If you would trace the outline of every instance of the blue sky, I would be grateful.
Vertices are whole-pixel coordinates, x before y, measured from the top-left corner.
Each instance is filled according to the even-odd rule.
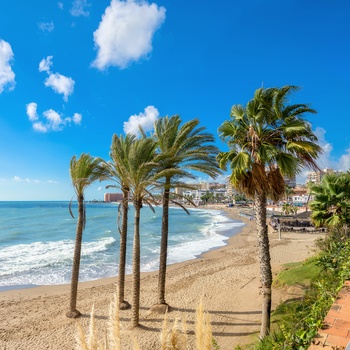
[[[349,109],[350,87],[350,2],[346,0],[279,0],[213,1],[158,0],[154,2],[139,1],[95,0],[30,1],[8,0],[0,3],[0,200],[68,200],[74,195],[68,171],[71,157],[83,152],[108,159],[112,135],[134,130],[140,122],[147,129],[158,116],[179,114],[184,121],[198,117],[204,127],[216,136],[219,148],[227,150],[217,137],[217,129],[229,116],[232,104],[246,104],[258,87],[298,85],[302,88],[293,98],[292,103],[307,103],[319,113],[308,117],[325,152],[319,161],[319,166],[343,170],[350,169]],[[97,183],[87,191],[87,199],[102,199],[105,185]]]

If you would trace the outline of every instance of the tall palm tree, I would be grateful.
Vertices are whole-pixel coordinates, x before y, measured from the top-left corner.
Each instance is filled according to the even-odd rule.
[[[342,173],[340,174],[330,174],[323,177],[321,184],[315,185],[311,185],[310,188],[311,193],[314,197],[313,201],[308,204],[312,210],[311,218],[316,227],[326,226],[329,227],[345,227],[350,224],[350,175],[347,173]]]
[[[113,135],[110,150],[110,154],[111,162],[106,163],[106,166],[110,174],[111,179],[115,181],[118,185],[114,186],[106,186],[109,187],[120,187],[123,195],[123,199],[120,206],[118,208],[118,228],[120,236],[120,244],[118,276],[118,288],[119,308],[123,310],[128,309],[132,306],[125,300],[125,277],[126,255],[127,236],[128,218],[128,206],[130,186],[128,178],[127,167],[128,159],[131,146],[137,136],[128,133],[125,137],[121,136]],[[120,212],[122,217],[121,228],[119,224]]]
[[[79,275],[81,252],[83,231],[86,223],[86,215],[84,199],[84,193],[86,188],[94,182],[98,180],[103,180],[107,178],[107,174],[105,168],[101,166],[102,159],[92,157],[88,154],[82,154],[77,160],[76,156],[71,157],[70,166],[70,176],[75,193],[77,197],[78,207],[78,217],[76,229],[76,234],[71,281],[70,305],[70,309],[66,314],[67,317],[72,318],[80,317],[81,313],[76,308]],[[74,219],[74,217],[70,206],[69,207],[70,213]]]
[[[162,312],[166,310],[168,306],[165,300],[166,270],[167,262],[168,236],[169,226],[168,222],[169,218],[169,203],[171,202],[184,208],[180,203],[170,198],[170,190],[178,186],[185,188],[188,187],[181,179],[188,178],[195,178],[191,171],[197,171],[208,175],[214,178],[221,172],[216,161],[216,156],[219,150],[213,145],[214,139],[212,134],[204,132],[205,128],[199,126],[199,119],[193,119],[181,125],[181,118],[177,115],[173,116],[160,118],[155,123],[154,136],[158,143],[158,152],[161,157],[160,164],[161,173],[158,174],[158,179],[162,177],[163,194],[162,203],[163,207],[159,270],[158,287],[158,304],[154,305],[153,309]]]
[[[247,103],[246,107],[239,105],[234,105],[231,110],[231,119],[223,123],[219,129],[220,138],[228,144],[230,151],[221,153],[217,156],[221,168],[225,170],[228,163],[232,171],[230,178],[233,185],[255,201],[255,213],[257,228],[259,257],[260,263],[260,276],[262,287],[263,302],[262,309],[262,321],[260,335],[261,339],[269,333],[270,327],[272,274],[271,269],[268,232],[266,222],[266,201],[268,196],[275,202],[283,197],[285,189],[284,176],[291,177],[300,172],[303,167],[318,169],[315,160],[321,151],[316,138],[312,131],[309,123],[304,120],[303,115],[307,113],[317,113],[304,104],[287,105],[290,95],[298,89],[293,86],[285,86],[281,88],[261,88],[255,91],[254,97]]]
[[[148,204],[153,211],[153,205],[158,203],[152,193],[156,185],[155,179],[159,165],[155,157],[156,143],[154,139],[145,136],[140,139],[135,140],[131,145],[127,165],[128,182],[130,186],[130,192],[134,207],[134,228],[133,251],[133,259],[132,278],[133,282],[132,301],[132,307],[131,328],[139,327],[139,313],[140,291],[140,212],[144,203]]]

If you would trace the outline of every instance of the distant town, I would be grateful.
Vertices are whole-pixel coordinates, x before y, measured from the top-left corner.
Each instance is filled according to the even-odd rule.
[[[185,188],[176,187],[173,194],[182,203],[189,202],[189,201],[198,206],[208,204],[219,204],[219,203],[243,205],[249,203],[244,195],[232,186],[229,175],[227,176],[226,183],[210,182],[188,183]],[[315,172],[309,172],[307,177],[306,184],[296,184],[296,177],[290,178],[285,176],[286,190],[286,195],[283,201],[291,204],[297,207],[304,207],[311,199],[309,193],[307,184],[312,183],[319,184],[324,176],[327,174],[336,173],[337,171],[328,168]],[[120,202],[123,198],[122,193],[104,193],[104,202]],[[278,205],[280,204],[269,201],[268,205]]]

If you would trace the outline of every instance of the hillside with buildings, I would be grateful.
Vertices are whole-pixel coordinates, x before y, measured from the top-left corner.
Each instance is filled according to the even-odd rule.
[[[211,182],[202,182],[186,184],[187,188],[177,187],[173,194],[179,198],[176,199],[185,203],[187,198],[197,205],[201,205],[217,203],[234,204],[247,202],[245,196],[230,184],[230,177],[227,175],[225,183]],[[285,178],[285,182],[287,187],[286,195],[280,203],[276,203],[269,201],[269,206],[277,206],[282,204],[282,202],[287,202],[298,207],[304,207],[311,199],[308,190],[307,184],[310,183],[319,184],[324,176],[328,174],[336,173],[336,171],[328,168],[315,172],[308,172],[306,184],[296,184],[296,177],[292,178]],[[123,198],[122,193],[104,193],[104,202],[120,202]]]

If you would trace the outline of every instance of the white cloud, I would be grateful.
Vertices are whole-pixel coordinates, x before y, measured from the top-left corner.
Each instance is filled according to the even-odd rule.
[[[336,165],[331,159],[331,153],[333,149],[333,146],[327,141],[325,137],[326,131],[324,128],[320,127],[316,127],[316,129],[312,132],[317,136],[318,140],[318,143],[321,147],[323,151],[316,160],[316,162],[317,166],[321,169],[329,168],[336,169]],[[304,184],[306,183],[307,176],[310,171],[313,171],[308,168],[304,168],[302,172],[296,177],[297,183]]]
[[[44,32],[52,32],[54,29],[54,24],[51,20],[51,22],[39,22],[38,25],[39,29]]]
[[[159,7],[155,4],[149,4],[145,1],[128,0],[128,1],[111,0],[110,6],[107,7],[98,28],[94,33],[94,40],[97,51],[97,56],[92,65],[101,70],[108,68],[110,66],[117,66],[122,69],[127,67],[129,63],[136,61],[148,55],[152,50],[152,40],[155,32],[165,20],[165,13],[166,11],[164,7]]]
[[[132,134],[139,135],[139,125],[143,128],[145,132],[152,130],[154,125],[155,120],[158,118],[159,114],[158,109],[153,106],[148,106],[148,108],[147,106],[142,114],[142,112],[137,115],[134,115],[130,116],[129,120],[123,124],[124,131],[126,134],[130,133]]]
[[[67,126],[73,124],[80,125],[82,120],[82,115],[78,113],[74,113],[73,117],[65,117],[61,114],[51,109],[44,111],[40,117],[37,111],[37,104],[34,102],[30,102],[32,103],[27,104],[26,107],[28,118],[32,123],[33,129],[37,132],[45,133],[52,131],[59,131],[63,130]]]
[[[58,2],[58,4],[57,4],[59,9],[63,10],[64,8],[64,4],[62,2]]]
[[[53,63],[52,64],[52,60],[53,56],[47,56],[47,57],[41,60],[39,64],[39,71],[42,72],[44,71],[50,74],[50,69]]]
[[[64,98],[64,101],[68,101],[68,96],[72,94],[74,90],[75,81],[71,78],[65,76],[58,73],[53,73],[55,74],[50,74],[48,78],[45,81],[45,86],[50,87],[57,93],[62,94],[63,94]]]
[[[48,110],[43,112],[43,116],[47,119],[47,125],[49,125],[51,130],[55,131],[59,131],[61,127],[62,124],[64,123],[60,115],[55,111],[51,109]]]
[[[47,180],[46,183],[53,184],[58,184],[58,182],[54,180]]]
[[[100,186],[96,189],[99,191],[103,190],[102,189],[102,186]]]
[[[89,12],[86,9],[86,7],[90,7],[91,5],[92,4],[88,4],[86,0],[74,0],[70,12],[71,15],[77,17],[81,16],[85,16],[85,17],[89,16]]]
[[[15,85],[15,74],[12,69],[11,65],[11,61],[13,60],[14,55],[10,44],[4,40],[0,39],[0,92],[1,94],[4,90],[7,85],[9,90],[13,90]]]
[[[67,124],[74,123],[76,125],[80,125],[82,120],[82,115],[78,113],[74,113],[73,117],[69,117],[65,118],[65,122],[66,124],[69,123]]]
[[[350,148],[346,149],[344,154],[339,157],[339,159],[336,159],[332,156],[333,146],[330,142],[327,141],[325,136],[326,134],[326,130],[320,127],[316,127],[314,133],[318,139],[318,144],[322,147],[323,152],[316,161],[319,168],[323,170],[327,168],[332,169],[338,171],[346,171],[350,169]],[[305,169],[304,172],[297,177],[297,183],[305,183],[308,174],[311,170]]]
[[[36,122],[34,123],[33,124],[33,129],[37,132],[45,133],[49,131],[49,127],[45,125],[41,122]]]
[[[71,77],[67,77],[58,73],[52,73],[51,70],[53,56],[48,56],[41,60],[39,64],[39,72],[47,72],[49,76],[46,79],[44,84],[48,87],[51,87],[56,93],[63,94],[64,98],[64,101],[68,102],[68,96],[72,94],[74,90],[75,81]]]
[[[347,149],[345,154],[342,155],[339,160],[338,166],[339,170],[344,171],[346,171],[350,169],[350,149]]]
[[[316,127],[316,129],[314,132],[318,139],[318,143],[321,147],[323,151],[323,152],[319,157],[317,160],[317,165],[322,169],[328,168],[332,168],[334,169],[336,165],[331,159],[331,153],[333,149],[333,146],[325,139],[326,130],[320,127]]]
[[[30,121],[34,121],[38,120],[37,108],[37,104],[34,102],[32,102],[26,105],[26,112]]]
[[[25,178],[21,178],[18,176],[14,176],[12,179],[12,181],[17,182],[35,183],[40,183],[40,181],[36,179]]]
[[[29,183],[38,184],[43,182],[37,179],[26,178],[22,178],[18,176],[14,176],[11,180],[12,182],[23,183]],[[58,184],[58,182],[54,180],[48,180],[44,182],[50,184]],[[1,180],[5,181],[3,182],[8,182],[8,180],[4,179],[0,179]]]

